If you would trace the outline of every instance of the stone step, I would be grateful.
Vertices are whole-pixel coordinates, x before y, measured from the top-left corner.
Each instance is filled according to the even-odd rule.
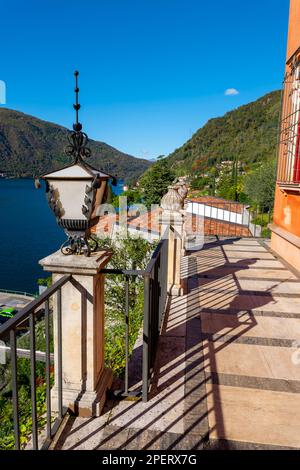
[[[204,250],[202,250],[198,252],[198,253],[200,257],[203,251],[208,251],[208,252],[213,254],[214,253],[220,252],[222,253],[235,252],[235,251],[244,253],[247,252],[258,252],[263,253],[263,252],[267,253],[268,251],[266,248],[258,244],[252,245],[239,245],[235,244],[231,245],[228,245],[224,244],[226,245],[212,247],[204,246]]]
[[[258,270],[252,269],[243,269],[237,270],[232,267],[227,267],[225,268],[222,266],[209,271],[205,270],[199,273],[194,273],[192,269],[189,276],[195,276],[199,278],[216,279],[222,279],[230,276],[233,278],[242,279],[271,280],[295,280],[299,281],[299,278],[291,272],[285,269],[281,269],[263,268]],[[183,269],[183,275],[185,272]]]
[[[244,315],[251,315],[251,317],[258,317],[262,316],[265,317],[288,318],[293,318],[297,319],[300,318],[300,313],[289,312],[271,311],[267,311],[256,309],[255,310],[247,309],[242,310],[237,308],[222,309],[206,308],[199,308],[198,311],[202,313],[214,314],[218,314],[224,316],[233,316],[238,318]]]
[[[267,390],[271,391],[291,393],[300,394],[300,381],[296,380],[289,380],[273,378],[269,378],[252,376],[247,376],[231,374],[227,374],[215,372],[210,372],[206,374],[207,378],[206,383],[211,384],[234,387],[242,388],[250,388],[260,390]]]
[[[291,293],[292,292],[279,292],[272,289],[264,291],[265,290],[250,290],[240,289],[236,287],[229,286],[225,293],[226,295],[231,294],[237,296],[237,295],[246,296],[261,296],[270,297],[270,294],[277,297],[283,297],[293,299],[291,298],[299,299],[299,286],[296,286],[295,292]],[[220,288],[214,288],[205,287],[200,291],[206,293],[215,293],[217,294],[224,293],[224,289]]]
[[[214,280],[202,278],[198,278],[198,285],[203,290],[221,290],[225,288],[227,290],[235,290],[236,294],[246,292],[249,296],[252,292],[255,296],[260,293],[270,292],[276,295],[283,294],[300,296],[300,281],[296,281],[292,282],[288,281],[256,279],[235,279],[229,276],[225,278]]]
[[[207,400],[210,434],[210,439],[214,440],[238,441],[241,447],[245,449],[255,445],[259,446],[275,447],[300,448],[300,417],[299,396],[293,393],[277,392],[248,388],[242,388],[219,385],[207,384]]]
[[[299,341],[299,347],[300,345],[300,318],[285,318],[284,321],[279,317],[267,317],[259,316],[254,318],[249,314],[242,315],[238,317],[233,315],[214,314],[205,312],[201,312],[200,316],[201,320],[201,329],[204,334],[219,335],[234,335],[245,340],[252,338],[255,340],[262,338],[263,339],[267,339],[288,340],[292,342]]]
[[[206,375],[215,372],[225,374],[248,376],[253,377],[262,377],[268,379],[279,379],[289,381],[300,381],[300,366],[296,360],[299,357],[294,353],[297,353],[297,348],[293,348],[276,346],[267,346],[259,344],[241,344],[232,342],[210,341],[205,339],[203,344],[204,364]]]
[[[200,308],[205,310],[210,309],[228,310],[233,309],[242,311],[247,310],[256,311],[254,310],[269,312],[267,311],[300,313],[300,298],[281,297],[265,293],[265,295],[236,295],[229,292],[209,292],[203,291],[199,293]]]
[[[254,258],[240,258],[242,259],[228,260],[220,260],[215,261],[207,259],[208,260],[202,260],[197,262],[198,273],[202,273],[206,271],[211,271],[220,267],[229,269],[237,271],[242,270],[256,269],[258,268],[269,269],[278,270],[276,269],[286,270],[286,269],[281,262],[274,259],[267,260],[263,260]]]
[[[211,255],[210,252],[204,252],[199,255],[189,258],[192,259],[196,259],[198,263],[204,260],[208,260],[215,261],[221,260],[223,261],[227,259],[236,261],[238,259],[248,259],[246,258],[254,259],[252,258],[259,259],[271,259],[277,261],[272,254],[267,252],[263,253],[253,252],[248,252],[246,253],[238,251],[233,251],[225,254],[220,252],[221,253],[215,253]]]

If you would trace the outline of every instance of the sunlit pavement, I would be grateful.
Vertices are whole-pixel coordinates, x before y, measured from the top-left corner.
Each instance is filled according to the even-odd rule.
[[[300,448],[300,412],[299,403],[300,381],[300,314],[300,278],[271,253],[268,248],[255,239],[210,241],[200,252],[192,253],[183,260],[182,273],[187,292],[185,296],[173,299],[166,316],[160,341],[153,385],[149,403],[109,400],[102,416],[94,419],[70,418],[56,448],[66,449],[148,449],[175,450],[228,448],[233,449],[263,449]],[[133,370],[138,371],[138,359],[131,366]],[[138,386],[137,377],[132,386]],[[138,347],[136,357],[140,357]]]

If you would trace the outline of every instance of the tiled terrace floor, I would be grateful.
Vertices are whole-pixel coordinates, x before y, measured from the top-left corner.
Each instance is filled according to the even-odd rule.
[[[183,274],[187,281],[188,291],[185,296],[173,300],[166,318],[161,339],[153,389],[149,403],[123,401],[118,403],[109,401],[103,415],[96,419],[71,418],[56,448],[71,449],[142,449],[183,450],[203,448],[236,448],[247,449],[300,448],[300,351],[298,356],[295,341],[300,343],[300,279],[255,239],[209,241],[202,251],[194,253],[184,259]]]

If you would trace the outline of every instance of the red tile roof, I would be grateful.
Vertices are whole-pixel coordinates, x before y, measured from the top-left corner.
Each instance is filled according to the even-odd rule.
[[[243,237],[252,236],[248,228],[248,227],[205,217],[204,220],[204,234],[207,235],[233,236]],[[152,231],[156,234],[160,233],[161,229],[161,219],[162,209],[159,208],[137,216],[128,217],[128,228],[136,229],[145,232]],[[110,214],[100,217],[98,225],[92,228],[92,232],[110,237],[115,223],[119,224],[119,218],[118,214],[113,215]],[[203,218],[193,214],[186,213],[185,221],[187,231],[190,233],[195,233],[203,230]]]

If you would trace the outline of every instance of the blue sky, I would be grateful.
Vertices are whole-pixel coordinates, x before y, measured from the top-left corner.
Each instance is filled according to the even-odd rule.
[[[280,88],[284,70],[289,0],[104,0],[8,0],[1,0],[1,19],[0,40],[1,46],[0,79],[5,81],[7,89],[7,107],[70,127],[73,122],[73,70],[80,70],[80,100],[82,107],[80,118],[89,137],[103,141],[133,155],[150,158],[169,153],[182,144],[210,118],[253,100],[270,91]],[[226,89],[235,89],[240,93],[225,95]]]

